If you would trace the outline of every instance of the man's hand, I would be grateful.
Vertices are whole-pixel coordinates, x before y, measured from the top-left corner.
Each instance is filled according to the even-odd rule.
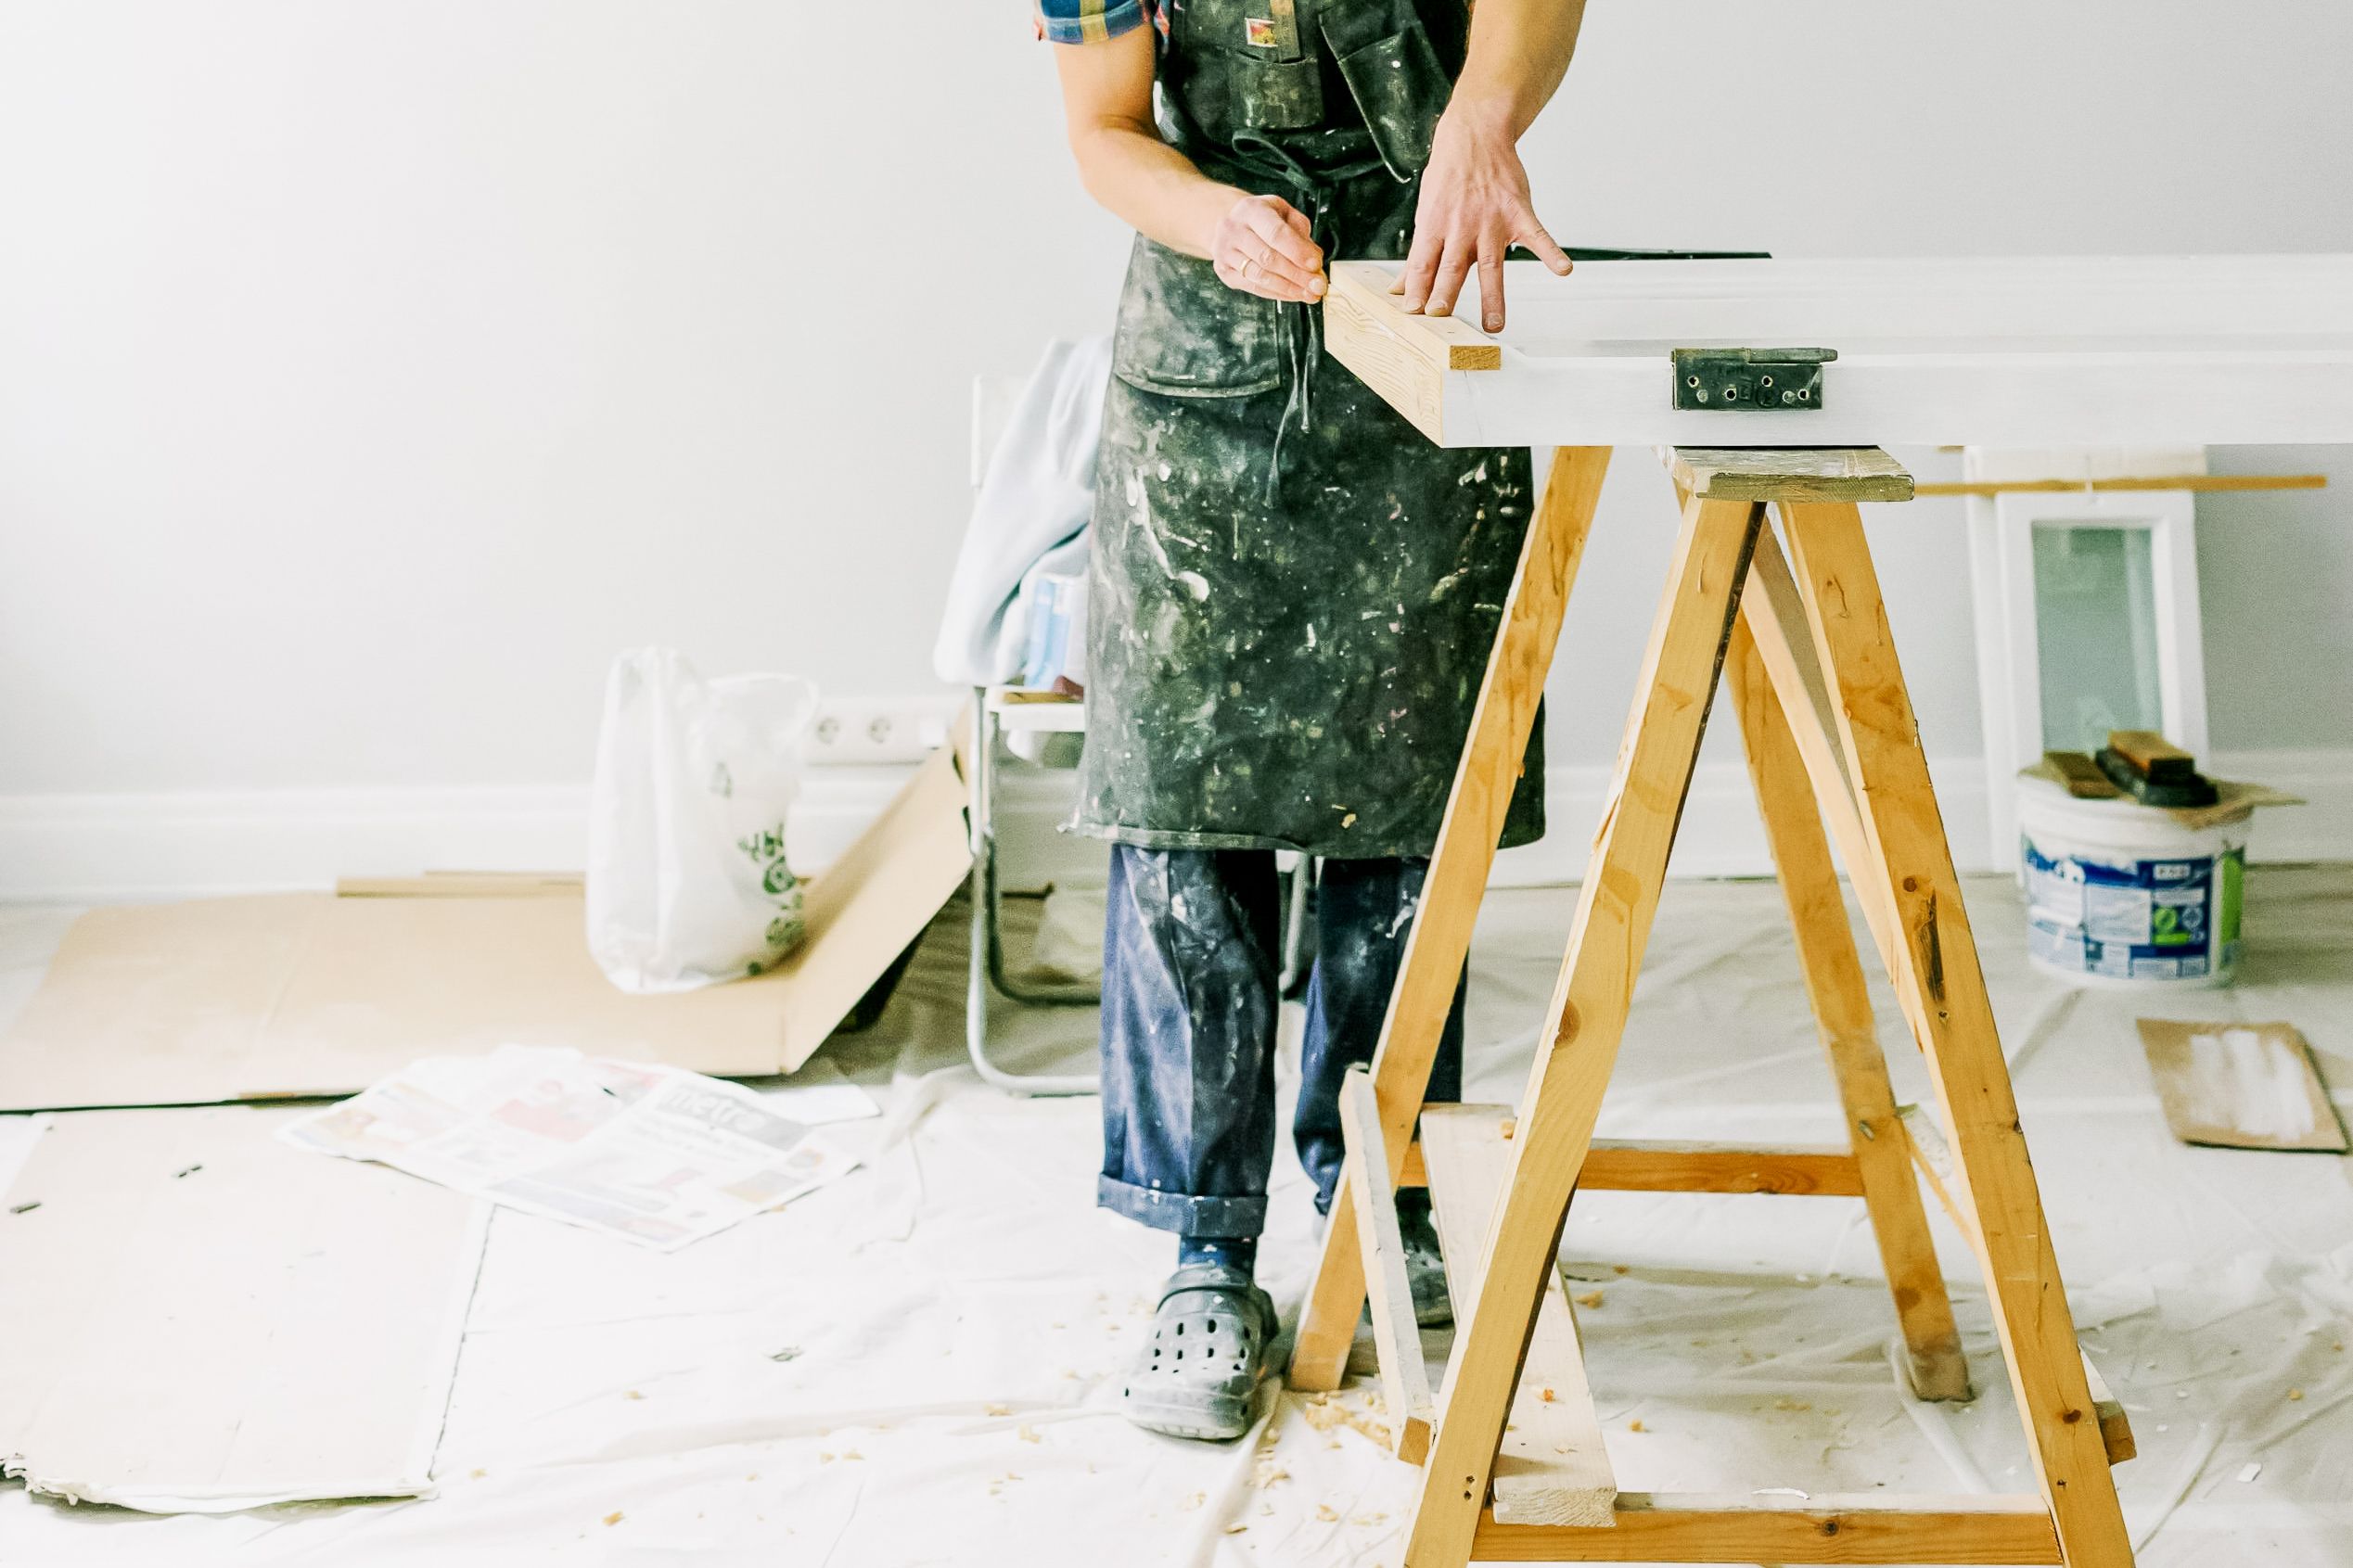
[[[1312,241],[1311,220],[1288,203],[1272,195],[1243,195],[1230,206],[1214,229],[1208,252],[1218,278],[1234,288],[1276,300],[1311,302],[1321,299],[1325,289],[1323,250]]]
[[[1403,294],[1405,309],[1435,315],[1450,314],[1474,263],[1478,267],[1484,329],[1495,333],[1504,325],[1503,263],[1507,248],[1515,243],[1531,251],[1559,275],[1570,273],[1571,264],[1532,210],[1528,181],[1505,119],[1501,115],[1450,108],[1438,123],[1430,159],[1423,173],[1411,251],[1395,290]]]

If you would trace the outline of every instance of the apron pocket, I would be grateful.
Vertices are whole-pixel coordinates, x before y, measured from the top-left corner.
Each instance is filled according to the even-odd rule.
[[[1413,180],[1427,162],[1439,109],[1447,101],[1451,89],[1426,32],[1416,20],[1400,32],[1340,55],[1336,63],[1390,172],[1401,183]]]
[[[1283,363],[1276,301],[1226,287],[1208,261],[1184,256],[1139,235],[1133,249],[1119,305],[1111,369],[1120,379],[1145,391],[1185,397],[1237,397],[1272,389],[1281,384]]]
[[[1286,61],[1243,56],[1233,60],[1230,73],[1232,125],[1240,130],[1285,130],[1315,127],[1324,122],[1320,61],[1312,57]]]

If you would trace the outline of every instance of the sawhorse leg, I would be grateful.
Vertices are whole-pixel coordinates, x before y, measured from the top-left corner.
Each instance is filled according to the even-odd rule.
[[[1569,938],[1568,952],[1520,1107],[1510,1166],[1470,1300],[1457,1302],[1458,1334],[1404,1556],[1407,1568],[1457,1568],[1468,1560],[1538,1302],[1615,1061],[1648,932],[1762,511],[1756,502],[1694,500],[1685,504],[1668,593],[1652,631],[1636,702]]]
[[[1392,1187],[1401,1174],[1436,1052],[1468,953],[1472,932],[1555,648],[1557,634],[1610,457],[1608,448],[1559,449],[1509,591],[1420,902],[1371,1068]],[[1288,1382],[1303,1391],[1329,1391],[1340,1383],[1366,1292],[1351,1188],[1344,1182],[1335,1192],[1318,1266],[1296,1332]]]
[[[1851,503],[1784,505],[1793,567],[1855,783],[1855,798],[1872,854],[1852,871],[1858,884],[1869,879],[1904,957],[1894,975],[1928,1063],[1954,1154],[1969,1240],[1978,1256],[2035,1470],[2069,1568],[2129,1564],[2131,1553],[1976,950],[1858,510]]]
[[[1969,1394],[1968,1370],[1876,1030],[1866,984],[1811,785],[1792,727],[1773,689],[1750,625],[1756,602],[1752,597],[1734,630],[1725,669],[1727,693],[1739,718],[1756,796],[1794,929],[1809,996],[1846,1112],[1847,1133],[1908,1354],[1907,1375],[1916,1396],[1931,1400],[1964,1399]]]

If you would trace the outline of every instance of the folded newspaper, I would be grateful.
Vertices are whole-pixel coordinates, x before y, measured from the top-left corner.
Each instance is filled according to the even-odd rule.
[[[282,1127],[277,1136],[302,1149],[389,1166],[498,1204],[582,1226],[665,1251],[676,1250],[832,1180],[858,1164],[855,1154],[748,1089],[684,1070],[586,1057],[572,1050],[505,1045],[487,1056],[424,1058],[347,1101]],[[873,1107],[862,1091],[842,1084],[842,1091]]]

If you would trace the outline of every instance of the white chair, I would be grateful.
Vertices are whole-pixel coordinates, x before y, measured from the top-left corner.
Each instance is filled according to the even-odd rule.
[[[968,822],[973,858],[967,993],[967,1052],[981,1079],[1007,1092],[1035,1096],[1093,1093],[1100,1086],[1096,1074],[1050,1075],[1012,1073],[996,1065],[986,1053],[990,990],[1016,1002],[1051,1006],[1099,1005],[1100,990],[1023,980],[1009,974],[1003,950],[1000,886],[994,819],[996,772],[1004,742],[1014,736],[1033,737],[1048,743],[1037,749],[1047,766],[1074,766],[1078,747],[1054,744],[1053,736],[1085,734],[1087,711],[1084,700],[1004,685],[974,689]],[[1012,410],[1027,384],[1022,376],[978,376],[973,383],[970,475],[977,492]],[[1284,923],[1282,991],[1291,997],[1302,987],[1309,957],[1302,949],[1314,862],[1302,856],[1281,856],[1288,879]]]

